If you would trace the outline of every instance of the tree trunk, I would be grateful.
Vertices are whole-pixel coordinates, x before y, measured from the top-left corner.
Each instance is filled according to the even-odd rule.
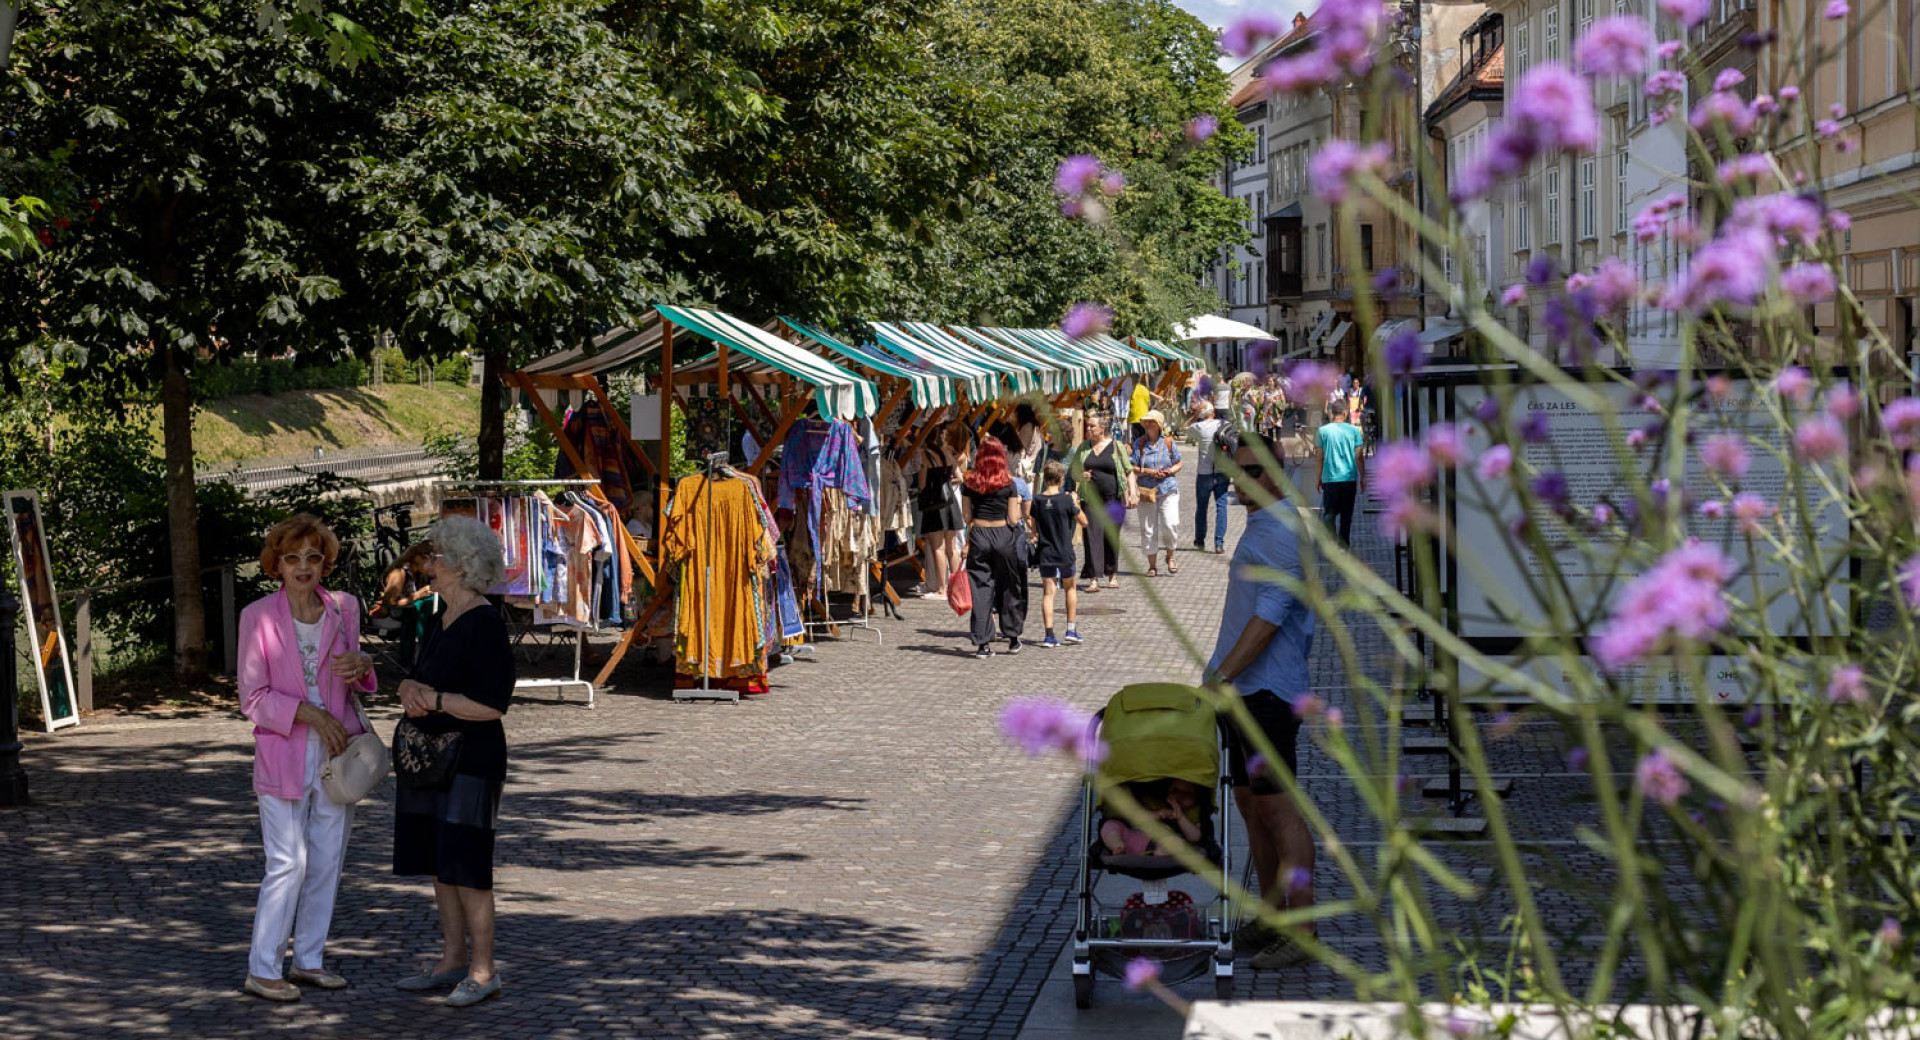
[[[163,432],[170,556],[174,613],[174,670],[176,677],[186,680],[204,679],[208,670],[206,623],[201,578],[201,560],[198,540],[192,435],[192,388],[173,348],[165,349],[165,370],[162,383]]]
[[[504,347],[490,346],[483,351],[483,371],[480,400],[480,416],[477,446],[478,454],[478,478],[484,480],[497,480],[503,478],[505,440],[504,417],[505,388],[503,379],[508,361],[507,351]]]

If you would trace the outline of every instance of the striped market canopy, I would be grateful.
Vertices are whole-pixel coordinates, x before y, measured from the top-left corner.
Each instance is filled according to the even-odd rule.
[[[1044,391],[1041,373],[1031,361],[1011,360],[1003,355],[988,352],[955,335],[944,327],[930,322],[903,322],[899,324],[923,341],[970,360],[974,363],[992,369],[1001,375],[1010,393],[1017,396]]]
[[[870,321],[869,326],[881,344],[896,354],[962,381],[970,400],[979,403],[995,400],[1000,396],[1003,374],[972,351],[950,342],[933,340],[900,324]]]
[[[1074,385],[1073,372],[1058,362],[1044,356],[1035,354],[1018,341],[995,336],[993,330],[953,326],[948,331],[988,356],[1002,359],[1010,363],[1024,365],[1038,374],[1042,392],[1051,396],[1080,386]]]
[[[877,347],[856,345],[845,342],[811,325],[782,317],[783,322],[796,333],[859,366],[909,381],[911,399],[916,408],[928,409],[956,403],[958,396],[953,378],[917,363],[900,359]]]
[[[1191,371],[1205,371],[1208,365],[1203,359],[1177,346],[1142,337],[1134,337],[1131,342],[1135,349],[1144,350],[1168,361],[1174,362],[1181,369]]]
[[[721,312],[694,308],[661,305],[657,309],[660,315],[677,326],[720,343],[815,387],[821,414],[848,420],[861,416],[872,416],[880,404],[874,383],[755,326]]]

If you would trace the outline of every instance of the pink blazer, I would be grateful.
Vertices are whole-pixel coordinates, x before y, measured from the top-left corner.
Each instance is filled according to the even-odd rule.
[[[306,752],[309,727],[294,721],[299,706],[306,702],[304,678],[291,609],[284,589],[252,603],[241,612],[238,636],[238,685],[243,713],[253,722],[256,745],[254,788],[258,794],[297,800],[304,795]],[[327,711],[342,722],[350,736],[364,731],[350,705],[348,686],[327,668],[327,656],[359,651],[359,606],[354,596],[319,590],[324,607],[321,634],[322,658],[319,687]],[[377,677],[371,672],[352,688],[367,693],[377,688]]]

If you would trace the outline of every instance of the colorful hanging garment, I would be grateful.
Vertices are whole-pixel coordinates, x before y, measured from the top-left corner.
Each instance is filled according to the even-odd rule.
[[[697,675],[704,671],[715,677],[731,678],[765,674],[766,664],[760,585],[775,552],[773,537],[764,525],[749,482],[740,478],[709,480],[698,474],[682,478],[675,492],[662,542],[667,559],[676,569],[675,651],[679,673]]]

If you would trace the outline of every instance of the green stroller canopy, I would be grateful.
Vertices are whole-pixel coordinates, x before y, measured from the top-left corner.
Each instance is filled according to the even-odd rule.
[[[1216,713],[1208,706],[1200,689],[1173,683],[1144,683],[1125,686],[1108,702],[1101,721],[1101,735],[1109,751],[1098,771],[1103,786],[1164,779],[1184,779],[1210,792],[1217,783],[1220,763]]]

